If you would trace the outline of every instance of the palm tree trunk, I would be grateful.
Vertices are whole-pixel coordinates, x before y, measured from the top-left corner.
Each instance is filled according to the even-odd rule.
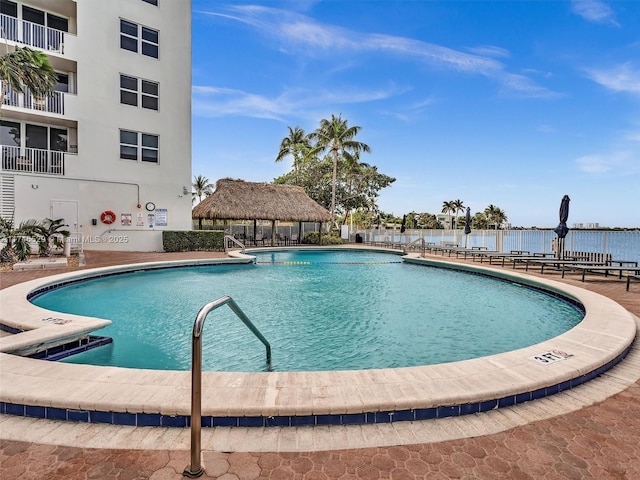
[[[337,171],[337,150],[334,149],[333,169],[332,188],[331,209],[330,214],[331,216],[332,226],[335,222],[334,216],[335,214],[335,201],[336,193]]]

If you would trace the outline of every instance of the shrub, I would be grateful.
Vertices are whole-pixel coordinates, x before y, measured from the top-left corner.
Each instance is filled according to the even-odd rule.
[[[336,245],[343,244],[344,240],[338,236],[333,235],[329,235],[323,234],[321,237],[322,245]],[[312,244],[316,245],[320,244],[320,236],[318,232],[310,232],[306,233],[302,241],[303,244]]]
[[[162,236],[164,252],[201,251],[224,251],[224,238],[225,232],[220,230],[176,231],[168,231],[164,230]]]

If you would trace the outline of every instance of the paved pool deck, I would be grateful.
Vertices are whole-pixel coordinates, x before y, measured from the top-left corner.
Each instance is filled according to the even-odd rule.
[[[426,421],[354,426],[263,428],[225,428],[203,429],[203,463],[206,469],[205,478],[298,478],[302,479],[339,478],[542,478],[640,478],[640,448],[637,444],[640,430],[640,352],[635,344],[629,354],[620,364],[598,378],[574,389],[536,401],[480,414]],[[142,428],[58,422],[4,415],[0,419],[0,478],[79,478],[182,478],[181,472],[189,462],[189,434],[187,429],[165,428]],[[609,297],[636,315],[640,315],[640,285],[632,284],[629,292],[625,292],[625,282],[614,277],[588,276],[584,285],[577,274],[560,279],[560,274],[547,272],[542,277],[586,289]],[[87,268],[150,261],[197,258],[212,254],[156,254],[87,252]],[[0,279],[2,288],[58,272],[50,271],[2,272]],[[78,267],[67,267],[66,272]]]

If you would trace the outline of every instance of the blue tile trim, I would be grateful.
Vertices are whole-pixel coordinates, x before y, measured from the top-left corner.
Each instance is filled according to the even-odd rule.
[[[131,413],[113,412],[113,424],[123,425],[136,426],[137,422],[136,414]]]
[[[316,423],[316,417],[312,415],[307,415],[305,416],[294,416],[290,417],[291,425],[292,426],[315,425]]]
[[[418,420],[426,420],[433,419],[437,418],[437,408],[423,408],[421,409],[416,409],[415,412],[415,419]]]
[[[25,330],[22,330],[17,328],[2,324],[0,324],[0,331],[4,331],[13,334],[21,333]]]
[[[27,357],[31,358],[50,361],[57,361],[79,353],[80,353],[105,345],[112,343],[113,339],[110,337],[91,335],[90,336],[61,345],[54,346],[45,350],[32,354]]]
[[[151,413],[139,413],[135,414],[137,419],[136,426],[160,426],[160,414]]]
[[[352,414],[334,414],[266,417],[259,416],[245,417],[232,417],[202,416],[202,427],[226,426],[231,427],[241,426],[246,427],[356,424],[379,423],[389,423],[399,421],[425,420],[470,414],[523,403],[540,398],[578,386],[600,375],[620,362],[630,352],[631,345],[616,358],[599,368],[575,378],[544,388],[475,403],[393,411],[367,412]],[[17,404],[6,402],[0,402],[0,413],[12,415],[82,422],[140,426],[190,427],[190,416],[185,415],[171,416],[154,413],[136,413],[92,411]]]

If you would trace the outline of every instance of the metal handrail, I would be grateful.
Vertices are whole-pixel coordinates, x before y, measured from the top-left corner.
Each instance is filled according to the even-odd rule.
[[[224,238],[224,242],[225,252],[229,251],[228,250],[228,241],[232,241],[231,242],[236,244],[240,247],[243,252],[245,248],[245,245],[231,235],[225,235]]]
[[[408,250],[414,245],[419,242],[421,243],[421,256],[424,257],[425,251],[425,241],[423,237],[421,237],[417,239],[408,244],[404,247],[404,251],[406,254]]]
[[[183,472],[183,476],[194,478],[200,477],[204,473],[204,469],[201,464],[201,424],[202,368],[202,333],[207,315],[212,311],[228,303],[231,309],[251,331],[266,347],[266,354],[267,370],[271,370],[271,347],[269,343],[244,313],[233,299],[227,295],[203,306],[198,313],[194,322],[192,341],[192,384],[191,407],[191,462]]]

